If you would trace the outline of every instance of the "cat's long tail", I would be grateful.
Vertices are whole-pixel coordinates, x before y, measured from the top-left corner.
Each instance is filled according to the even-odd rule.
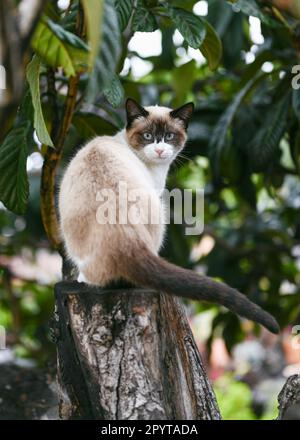
[[[122,274],[124,278],[133,283],[142,287],[155,289],[173,295],[200,301],[204,301],[221,304],[237,314],[261,324],[273,333],[279,333],[279,326],[276,320],[268,313],[256,304],[250,301],[245,295],[223,283],[215,281],[209,277],[200,275],[190,270],[184,269],[168,262],[154,254],[143,245],[138,251],[126,256],[119,255],[122,268]]]

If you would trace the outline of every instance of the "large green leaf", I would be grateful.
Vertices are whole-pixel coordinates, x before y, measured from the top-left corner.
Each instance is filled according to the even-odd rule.
[[[26,169],[28,150],[28,136],[30,132],[32,135],[32,126],[31,121],[25,120],[13,127],[8,134],[0,147],[0,199],[7,208],[17,214],[23,214],[25,211],[29,194],[29,186]]]
[[[214,28],[218,35],[222,38],[228,30],[233,14],[232,7],[225,1],[220,2],[219,0],[210,0],[209,5],[207,19],[211,24]]]
[[[197,74],[197,68],[195,60],[190,61],[174,69],[172,73],[172,83],[175,93],[175,99],[172,106],[176,107],[181,105],[187,100],[188,94],[192,91],[192,87],[196,78]],[[184,77],[184,81],[182,80]]]
[[[27,85],[13,126],[0,146],[0,199],[8,209],[17,214],[23,214],[25,211],[29,194],[29,186],[26,169],[27,157],[36,147],[33,137],[33,133],[34,129],[33,124],[33,107],[31,95],[28,85]]]
[[[243,26],[244,18],[241,14],[235,14],[232,9],[231,4],[229,4],[225,1],[215,0],[210,0],[208,6],[208,14],[205,18],[212,26],[218,36],[222,41],[223,46],[222,50],[223,54],[223,64],[230,69],[240,58],[240,54],[246,39],[245,39]]]
[[[239,152],[231,142],[223,148],[221,153],[220,160],[220,174],[228,180],[232,184],[236,184],[241,176],[241,162]]]
[[[203,20],[205,24],[206,28],[206,35],[204,40],[201,46],[200,45],[200,50],[208,62],[210,69],[215,70],[218,66],[220,62],[222,55],[222,43],[216,32],[212,26],[207,20]]]
[[[37,26],[31,43],[34,50],[47,65],[54,67],[61,67],[64,69],[66,76],[75,76],[76,72],[83,68],[84,61],[87,57],[87,53],[85,50],[79,49],[65,40],[61,40],[49,25],[49,21],[41,20]]]
[[[123,31],[127,26],[132,13],[134,2],[133,0],[115,0],[115,6],[118,16],[118,17],[120,28]]]
[[[132,19],[132,26],[131,26],[133,31],[147,32],[151,32],[155,31],[158,27],[156,19],[154,15],[149,9],[145,8],[143,3],[142,1],[138,1],[137,6]]]
[[[206,27],[202,19],[194,14],[181,8],[174,8],[169,5],[165,1],[165,5],[167,9],[167,12],[179,31],[187,42],[192,48],[198,49],[204,41],[206,34]]]
[[[260,75],[259,77],[255,77],[246,84],[235,97],[220,118],[213,132],[209,147],[210,154],[214,162],[214,166],[218,169],[218,165],[220,154],[226,143],[228,129],[231,124],[235,114],[241,103],[246,96],[258,80],[260,80],[264,75]]]
[[[281,139],[285,131],[287,123],[287,117],[289,109],[290,97],[290,93],[288,93],[275,105],[269,106],[269,111],[265,112],[261,127],[248,146],[248,151],[249,157],[255,169],[260,170],[267,166],[271,162],[273,161],[275,155]]]
[[[94,65],[94,69],[90,77],[87,92],[87,98],[88,102],[93,102],[95,98],[103,89],[109,85],[115,73],[121,50],[121,43],[120,38],[121,36],[117,14],[114,5],[114,0],[105,0],[102,34],[102,39],[99,52]]]
[[[40,92],[40,87],[39,80],[41,64],[39,58],[36,56],[34,56],[29,64],[28,63],[26,74],[27,80],[29,84],[34,110],[34,127],[36,131],[38,138],[42,144],[48,145],[53,147],[53,144],[48,132],[44,119],[42,110]]]
[[[224,33],[222,37],[223,51],[223,64],[230,72],[233,67],[240,61],[241,57],[241,52],[247,43],[248,39],[245,32],[244,26],[245,20],[243,14],[236,14],[232,13],[231,19],[227,29]]]
[[[88,38],[90,46],[89,67],[93,68],[96,57],[101,43],[102,25],[103,14],[104,2],[103,0],[81,0],[84,10],[85,22],[86,20]]]
[[[105,96],[110,103],[113,107],[118,107],[121,103],[124,97],[124,90],[119,78],[118,75],[114,75],[111,82],[105,87],[103,91]]]

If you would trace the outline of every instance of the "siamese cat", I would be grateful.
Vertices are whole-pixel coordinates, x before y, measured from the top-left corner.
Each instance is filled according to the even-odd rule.
[[[62,238],[68,255],[78,269],[79,274],[78,281],[103,287],[115,281],[124,280],[142,288],[151,288],[181,297],[221,304],[237,314],[260,323],[272,332],[278,333],[279,329],[277,322],[272,316],[235,289],[213,279],[179,267],[160,258],[158,254],[163,242],[165,230],[164,221],[164,207],[161,197],[170,165],[183,148],[187,139],[187,128],[194,109],[193,103],[188,103],[174,110],[160,106],[143,107],[132,99],[127,99],[126,105],[127,121],[126,127],[114,136],[106,136],[96,137],[79,150],[66,169],[61,183],[59,195],[59,211]],[[151,199],[151,208],[155,211],[158,222],[145,221],[126,223],[118,221],[118,214],[115,222],[107,222],[97,221],[101,189],[118,195],[120,182],[125,182],[128,192],[142,189],[144,195],[149,196],[139,198],[135,204],[140,213],[148,213],[148,204]]]

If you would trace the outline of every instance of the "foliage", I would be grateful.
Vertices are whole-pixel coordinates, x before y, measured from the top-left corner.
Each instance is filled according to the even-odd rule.
[[[27,75],[28,86],[24,88],[24,98],[15,120],[0,147],[0,199],[7,208],[18,215],[32,215],[30,222],[40,221],[37,212],[26,211],[29,192],[26,164],[26,155],[34,153],[45,155],[55,140],[52,134],[64,115],[66,102],[66,86],[73,77],[78,78],[77,100],[63,148],[62,166],[81,144],[97,134],[111,134],[124,124],[124,96],[132,96],[146,105],[158,103],[171,106],[182,104],[184,100],[193,100],[196,106],[185,154],[191,160],[174,167],[169,182],[170,186],[197,188],[205,186],[205,234],[213,238],[214,246],[210,253],[191,258],[191,250],[198,248],[201,237],[185,237],[182,225],[171,225],[164,255],[181,265],[201,270],[236,287],[276,316],[282,326],[299,321],[299,258],[296,253],[300,238],[299,193],[299,133],[300,93],[291,87],[291,68],[300,61],[296,39],[300,24],[294,16],[256,0],[231,2],[212,0],[208,1],[208,15],[204,17],[193,13],[196,1],[123,0],[87,1],[72,0],[67,11],[60,10],[54,2],[49,2],[35,29],[28,58]],[[242,322],[227,311],[221,311],[213,322],[211,339],[221,332],[229,349],[243,337]],[[127,47],[136,31],[150,32],[157,29],[162,32],[162,55],[145,57]],[[20,240],[19,232],[15,232],[0,246],[1,254],[18,253],[23,246],[34,246],[29,232]],[[249,26],[249,14],[259,19],[264,40],[261,44],[253,44]],[[133,67],[136,59],[150,63],[151,69],[145,76],[136,78]],[[1,229],[11,214],[1,209]],[[173,39],[176,29],[182,34],[182,40]],[[39,200],[37,191],[32,204],[37,207]],[[34,129],[41,144],[33,140]],[[284,285],[289,287],[291,294],[285,294]],[[197,305],[200,311],[209,306]],[[44,243],[39,236],[39,244]]]
[[[41,63],[38,57],[34,56],[30,62],[27,67],[27,80],[29,84],[32,99],[32,103],[34,108],[34,127],[36,130],[39,141],[47,145],[54,147],[52,141],[48,133],[43,116],[42,108],[41,104],[40,95],[40,88],[39,81],[40,75]]]
[[[252,393],[247,384],[235,380],[231,375],[227,374],[215,381],[214,388],[222,417],[225,420],[272,420],[276,418],[278,413],[276,405],[276,402],[273,402],[272,409],[267,409],[261,417],[257,417],[253,409],[253,398]]]

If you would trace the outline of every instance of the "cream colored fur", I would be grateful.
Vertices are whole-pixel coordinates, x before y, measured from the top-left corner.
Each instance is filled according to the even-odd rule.
[[[172,155],[165,160],[151,160],[141,157],[142,153],[134,150],[128,143],[125,129],[113,137],[105,136],[95,138],[82,148],[71,161],[65,172],[60,186],[59,205],[61,232],[68,256],[76,265],[80,273],[78,281],[84,281],[91,284],[103,285],[122,276],[118,258],[120,251],[127,256],[136,251],[137,247],[142,242],[152,253],[157,254],[162,244],[165,230],[163,219],[164,211],[160,196],[164,188],[169,166],[179,151],[172,151]],[[126,182],[128,190],[143,189],[149,197],[138,201],[138,207],[143,212],[146,208],[145,204],[151,199],[151,209],[155,210],[160,220],[159,224],[98,224],[96,215],[100,202],[96,200],[98,191],[104,188],[111,189],[118,194],[118,181]],[[170,109],[159,107],[147,107],[152,116],[163,116],[169,114]],[[170,149],[170,145],[165,146]]]
[[[279,327],[274,318],[235,289],[209,278],[171,264],[157,256],[164,238],[164,209],[161,199],[169,166],[183,147],[186,139],[187,119],[191,116],[193,105],[189,103],[170,113],[170,109],[159,107],[143,108],[130,98],[126,103],[127,121],[127,129],[123,130],[113,137],[105,136],[95,138],[79,151],[69,164],[62,180],[59,196],[59,206],[61,233],[68,255],[78,268],[80,281],[102,286],[121,278],[140,286],[163,291],[171,295],[218,303],[243,316],[259,322],[274,333],[278,333]],[[143,197],[137,199],[135,206],[143,215],[141,221],[135,224],[131,222],[124,224],[117,218],[114,224],[100,224],[98,215],[99,207],[103,203],[98,196],[101,190],[106,189],[118,194],[120,182],[126,183],[128,192],[144,189]],[[146,220],[150,200],[157,222]],[[171,132],[173,143],[169,137]]]

